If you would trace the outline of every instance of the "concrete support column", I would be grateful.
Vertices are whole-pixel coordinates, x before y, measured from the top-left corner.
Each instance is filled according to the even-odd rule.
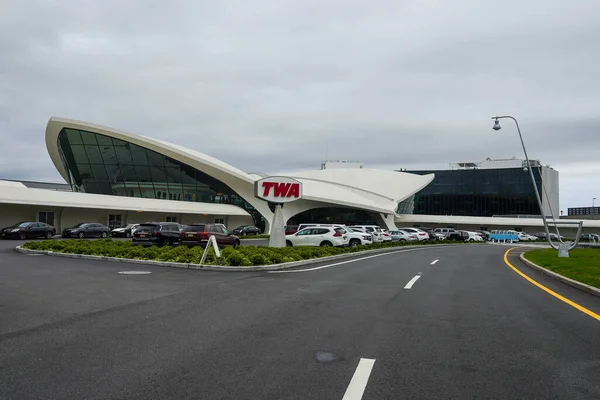
[[[283,212],[281,204],[277,204],[275,208],[274,216],[273,217],[269,242],[269,247],[286,247],[285,234],[285,224]]]

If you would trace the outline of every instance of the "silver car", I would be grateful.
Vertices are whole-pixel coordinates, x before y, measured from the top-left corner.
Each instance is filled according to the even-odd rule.
[[[393,231],[389,231],[389,233],[392,239],[392,241],[396,242],[401,241],[417,241],[418,237],[413,233],[403,230],[391,230]]]

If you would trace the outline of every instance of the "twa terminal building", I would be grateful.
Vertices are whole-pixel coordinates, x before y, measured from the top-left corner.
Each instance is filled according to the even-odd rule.
[[[219,222],[231,229],[241,225],[256,225],[269,232],[276,204],[261,198],[255,194],[255,183],[270,175],[255,173],[248,173],[215,158],[178,145],[83,122],[59,118],[50,118],[45,135],[47,149],[53,164],[67,183],[46,187],[14,181],[0,181],[0,224],[4,226],[24,220],[45,222],[54,225],[58,231],[82,221],[102,223],[113,227],[148,221],[165,221],[186,224],[196,222]],[[390,229],[395,229],[397,205],[428,185],[434,178],[433,174],[421,175],[392,171],[362,168],[358,169],[324,169],[301,172],[273,174],[284,179],[292,179],[302,184],[302,194],[299,200],[283,204],[283,219],[289,225],[304,222],[329,222],[352,224],[375,224]]]

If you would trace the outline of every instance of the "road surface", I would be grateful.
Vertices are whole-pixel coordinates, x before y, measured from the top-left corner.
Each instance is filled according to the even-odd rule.
[[[281,273],[229,273],[187,270],[17,254],[10,249],[16,242],[0,242],[0,399],[368,399],[599,399],[600,391],[600,322],[531,284],[505,264],[503,257],[508,247],[499,245],[476,245],[421,248],[336,264],[320,263]],[[525,267],[517,259],[518,248],[510,252],[507,260],[534,280],[595,313],[600,313],[600,299],[568,287]],[[123,271],[144,271],[150,274],[124,275]]]

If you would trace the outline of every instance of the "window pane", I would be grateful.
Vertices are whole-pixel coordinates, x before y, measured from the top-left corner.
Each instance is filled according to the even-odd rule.
[[[129,197],[129,194],[126,185],[122,182],[112,182],[111,186],[112,188],[113,194],[120,196],[125,196]]]
[[[148,161],[150,166],[160,166],[162,169],[164,166],[163,157],[159,154],[149,150],[147,151]]]
[[[167,176],[167,182],[174,182],[181,183],[181,173],[179,168],[165,168],[166,178]]]
[[[133,165],[133,162],[131,158],[131,154],[129,148],[125,146],[118,146],[120,147],[115,147],[117,162],[122,165]]]
[[[152,177],[150,172],[150,168],[146,166],[135,166],[135,171],[137,178],[138,182],[152,182]]]
[[[83,143],[83,144],[92,145],[97,145],[96,136],[95,138],[96,135],[92,133],[84,131],[80,131],[81,136]]]
[[[91,165],[91,168],[97,181],[107,182],[109,181],[109,177],[104,166],[105,165]]]
[[[87,180],[94,179],[93,173],[91,168],[89,164],[79,164],[77,167],[79,174],[79,181],[83,180]]]
[[[127,142],[120,140],[121,139],[112,138],[113,145],[116,146],[127,146]]]
[[[75,162],[78,164],[82,163],[89,164],[89,162],[83,145],[74,145],[72,146],[71,147],[72,151]]]
[[[151,169],[152,179],[155,185],[158,185],[165,188],[166,190],[166,175],[164,169],[165,168],[152,167]]]
[[[127,182],[126,186],[127,188],[128,196],[133,197],[143,197],[140,188],[137,183],[133,182]]]
[[[123,181],[128,182],[135,182],[137,185],[138,179],[135,171],[135,167],[131,166],[121,166],[121,176]]]
[[[130,145],[131,153],[133,160],[134,165],[148,165],[148,160],[145,149],[135,145]]]
[[[99,134],[96,134],[96,138],[100,146],[113,146],[112,141],[110,137]]]
[[[141,194],[141,197],[148,198],[157,198],[152,182],[139,182],[139,186]]]
[[[103,162],[98,146],[96,146],[86,145],[85,148],[90,164],[102,164]]]
[[[180,169],[180,163],[177,161],[168,157],[164,157],[163,159],[164,161],[165,167],[169,168],[173,168]]]
[[[113,146],[111,145],[109,146],[101,146],[100,148],[100,152],[102,156],[103,162],[107,164],[113,164],[117,162],[116,154]]]
[[[98,182],[98,193],[112,195],[113,193],[112,187],[110,183],[108,182]]]
[[[115,164],[105,164],[105,167],[108,178],[107,180],[114,183],[117,182],[121,182],[123,181],[119,165]]]
[[[82,181],[83,190],[87,193],[100,193],[97,186],[96,181],[93,179],[86,179]]]
[[[67,135],[68,140],[71,145],[76,144],[83,144],[80,134],[78,130],[69,129],[65,129],[65,131]]]

